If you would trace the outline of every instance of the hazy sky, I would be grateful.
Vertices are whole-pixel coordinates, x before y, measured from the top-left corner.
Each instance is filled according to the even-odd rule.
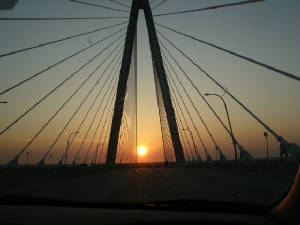
[[[299,0],[266,0],[264,2],[180,15],[157,17],[155,21],[231,50],[299,76]],[[162,29],[158,29],[189,55],[211,75],[222,84],[276,132],[290,142],[300,143],[299,127],[299,82],[284,77],[280,75],[202,44]],[[138,24],[138,112],[137,116],[138,126],[138,145],[148,146],[148,155],[138,160],[153,161],[161,161],[163,157],[161,136],[151,60],[146,27],[143,13],[140,13]],[[1,21],[0,54],[106,26],[117,24],[129,19],[113,19],[109,20],[57,21]],[[14,55],[0,58],[0,92],[16,83],[116,31],[122,26]],[[26,84],[0,97],[0,101],[7,100],[9,104],[0,104],[0,129],[2,130],[37,101],[117,37],[115,36],[55,68]],[[93,62],[9,130],[0,137],[0,163],[5,163],[16,155],[77,87],[97,66],[113,48],[113,45],[103,56]],[[0,17],[78,17],[101,16],[128,16],[128,13],[117,12],[70,2],[66,0],[20,0],[15,9],[8,11],[0,11]],[[266,130],[253,119],[227,95],[225,95],[235,136],[239,142],[255,157],[265,157],[265,139],[263,134]],[[44,154],[94,83],[99,78],[95,74],[29,147],[32,162],[37,162]],[[178,73],[207,124],[227,158],[233,158],[233,147],[229,136],[177,68]],[[222,91],[217,87],[194,66],[169,45],[164,42],[197,86],[202,93],[217,93],[223,95]],[[52,162],[57,161],[62,155],[66,147],[68,137],[78,126],[98,92],[96,88],[60,138],[52,151]],[[198,8],[238,1],[206,0],[168,0],[154,11],[152,14]],[[70,159],[74,156],[98,106],[95,106],[91,111],[75,140],[70,150]],[[194,111],[190,110],[210,154],[215,157],[214,145]],[[207,97],[210,103],[223,120],[227,122],[223,105],[217,98]],[[278,156],[280,146],[270,134],[270,156]],[[108,0],[99,1],[92,0],[88,2],[101,4],[111,7],[127,9]],[[94,124],[82,150],[81,159],[84,157],[96,126]],[[101,131],[96,134],[95,143],[90,151],[95,149]],[[202,147],[196,138],[196,143],[204,159]],[[130,6],[130,0],[118,0]],[[109,61],[107,61],[98,74],[100,75]],[[191,110],[191,106],[185,96],[186,104]],[[155,0],[153,6],[161,1]],[[25,156],[19,159],[24,162]],[[96,119],[100,120],[100,112]]]

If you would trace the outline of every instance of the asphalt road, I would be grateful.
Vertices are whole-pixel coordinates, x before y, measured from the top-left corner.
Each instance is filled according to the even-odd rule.
[[[32,182],[23,182],[22,184],[10,185],[9,184],[0,186],[0,197],[9,194],[14,194],[38,197],[46,197],[66,199],[70,199],[78,201],[121,201],[132,202],[183,199],[194,199],[216,201],[243,202],[258,205],[267,205],[282,197],[289,187],[293,179],[293,176],[281,175],[252,173],[240,171],[225,170],[218,168],[185,168],[131,168],[100,171],[79,176],[71,176],[58,179],[44,179]],[[3,185],[6,180],[0,176]],[[8,176],[11,180],[18,177]]]

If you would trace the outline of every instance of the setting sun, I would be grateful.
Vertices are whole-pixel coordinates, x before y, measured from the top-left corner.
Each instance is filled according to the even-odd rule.
[[[141,156],[146,154],[147,152],[147,148],[144,146],[139,146],[137,150],[138,151],[138,155],[142,155]]]

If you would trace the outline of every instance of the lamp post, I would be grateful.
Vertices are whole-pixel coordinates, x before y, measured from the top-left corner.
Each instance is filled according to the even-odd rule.
[[[226,103],[225,102],[225,101],[222,96],[221,96],[217,94],[215,94],[205,93],[205,96],[215,96],[219,97],[222,101],[224,105],[226,112],[227,117],[230,130],[231,136],[233,143],[235,154],[235,161],[238,162],[237,154],[236,143],[233,133],[230,120],[229,114]]]
[[[193,135],[190,129],[188,128],[184,128],[181,130],[185,131],[189,131],[193,144],[195,153],[199,160],[200,159],[201,159],[198,150],[197,152],[197,148],[194,141]]]
[[[74,134],[74,138],[79,132],[75,131],[77,132],[74,132],[70,133],[68,138],[67,145],[65,153],[65,167],[67,164],[67,152],[69,148],[69,144],[71,136]]]
[[[268,145],[268,133],[266,132],[264,132],[264,135],[266,139],[266,150],[267,156],[267,160],[269,160],[269,156]]]

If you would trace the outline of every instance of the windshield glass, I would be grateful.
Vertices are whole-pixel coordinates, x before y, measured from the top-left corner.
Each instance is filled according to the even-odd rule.
[[[0,4],[0,176],[0,197],[15,195],[60,199],[89,202],[148,202],[184,199],[216,202],[241,203],[263,206],[269,205],[279,200],[288,191],[297,171],[299,163],[300,124],[299,117],[299,0],[283,1],[279,0],[267,1],[212,0],[196,1],[165,0],[63,1],[59,0],[41,1],[34,0],[18,1],[3,0]]]

